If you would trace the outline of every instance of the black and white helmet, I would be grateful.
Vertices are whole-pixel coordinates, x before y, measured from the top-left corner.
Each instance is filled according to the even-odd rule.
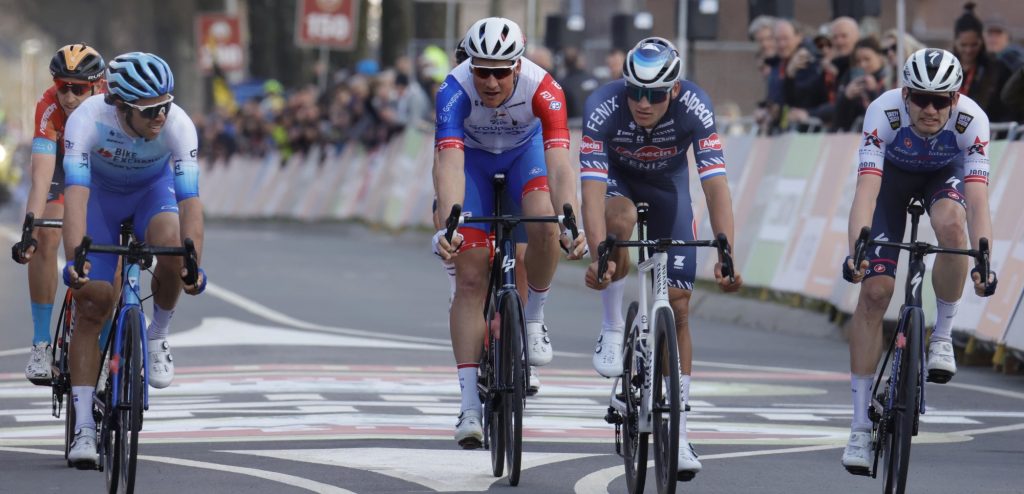
[[[905,87],[918,91],[948,93],[956,92],[960,89],[963,79],[963,72],[961,64],[953,54],[945,50],[927,48],[918,50],[911,55],[906,62],[903,70],[902,81]]]
[[[492,17],[479,20],[469,29],[464,41],[466,53],[472,58],[495,60],[516,61],[522,56],[525,50],[525,40],[518,24],[511,20],[499,17]]]
[[[642,40],[628,53],[624,61],[623,74],[628,84],[645,88],[671,88],[680,77],[682,62],[674,45],[666,39],[658,37],[650,37]]]

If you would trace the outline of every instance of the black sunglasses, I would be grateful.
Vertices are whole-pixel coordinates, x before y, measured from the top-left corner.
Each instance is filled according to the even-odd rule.
[[[470,66],[474,75],[481,79],[489,79],[492,75],[495,79],[500,80],[507,78],[512,74],[516,65],[514,64],[509,66],[497,67],[480,66],[471,64]]]
[[[156,119],[159,115],[166,115],[170,110],[171,103],[173,100],[173,96],[172,98],[162,103],[153,105],[143,106],[135,105],[131,103],[125,102],[126,105],[138,111],[143,118],[150,120]]]
[[[883,51],[887,53],[895,53],[897,49],[897,45],[893,44],[894,45],[890,45],[883,47]]]
[[[646,97],[650,104],[658,104],[667,101],[671,88],[660,89],[648,88],[644,88],[628,84],[626,86],[627,90],[626,94],[629,99],[637,102]]]
[[[93,88],[93,84],[87,84],[65,83],[56,83],[57,91],[64,95],[70,92],[76,96],[81,96],[87,93],[91,93]]]
[[[941,94],[917,92],[909,92],[909,100],[916,106],[923,109],[930,105],[931,105],[937,110],[942,110],[947,108],[952,105],[953,97],[946,94]]]

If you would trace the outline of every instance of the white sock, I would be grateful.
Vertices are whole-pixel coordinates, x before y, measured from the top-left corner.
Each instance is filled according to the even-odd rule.
[[[96,426],[92,411],[94,386],[72,386],[73,405],[76,413],[75,429],[76,433],[83,428],[91,428],[95,430]]]
[[[623,331],[625,324],[622,312],[622,304],[624,296],[626,278],[623,278],[619,280],[611,282],[608,287],[601,291],[601,298],[604,311],[602,326],[602,331]]]
[[[936,323],[931,338],[933,340],[951,341],[951,333],[953,325],[953,321],[958,311],[959,301],[950,303],[937,298],[936,297],[937,314]]]
[[[461,396],[461,407],[460,411],[471,410],[475,410],[479,411],[481,406],[477,386],[477,382],[478,364],[459,364],[457,365]]]
[[[543,322],[544,318],[544,305],[549,294],[550,286],[542,289],[535,288],[532,284],[528,284],[528,298],[524,312],[526,322]]]
[[[154,302],[153,305],[153,313],[151,321],[147,331],[147,339],[151,340],[167,338],[169,330],[169,323],[174,313],[174,309],[166,310],[162,308]]]
[[[868,410],[871,400],[872,375],[851,375],[851,388],[854,412],[851,427],[852,430],[858,432],[870,432],[872,428],[872,423],[868,416]]]
[[[680,445],[686,444],[687,440],[686,417],[685,407],[689,400],[689,395],[691,376],[689,375],[680,374],[679,378],[680,386],[680,396],[681,400],[680,411],[680,425],[679,429]],[[663,376],[666,388],[670,387],[670,380],[669,376]]]

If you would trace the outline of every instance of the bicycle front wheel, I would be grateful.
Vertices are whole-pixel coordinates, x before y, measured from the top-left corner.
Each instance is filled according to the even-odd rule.
[[[659,494],[674,494],[676,485],[679,442],[680,391],[678,348],[674,315],[669,308],[658,308],[654,315],[655,327],[655,337],[659,351],[654,357],[652,392],[652,429],[654,434],[655,466]]]
[[[890,393],[893,393],[890,426],[891,434],[885,454],[885,494],[904,494],[910,462],[911,439],[914,434],[914,425],[919,409],[919,381],[921,357],[921,342],[916,338],[923,333],[923,322],[919,311],[907,311],[902,330],[905,340],[897,334],[897,350],[889,374],[898,376],[897,386],[890,386]]]
[[[489,345],[485,351],[486,359],[481,368],[481,378],[487,390],[486,394],[482,396],[484,411],[484,421],[485,445],[490,451],[493,477],[500,477],[504,474],[505,454],[505,445],[502,398],[501,394],[497,390],[497,381],[496,368],[502,342],[488,332]]]
[[[620,381],[621,385],[622,400],[625,404],[626,416],[622,418],[623,441],[622,454],[625,466],[626,481],[629,494],[639,494],[643,492],[646,478],[649,434],[639,432],[639,420],[645,371],[643,361],[637,359],[638,331],[633,331],[633,323],[638,312],[638,304],[635,300],[629,305],[626,318],[623,360],[623,374]]]
[[[120,475],[120,484],[119,493],[130,494],[134,491],[139,435],[142,425],[144,391],[142,344],[141,311],[133,308],[125,314],[119,388],[119,404],[112,412],[118,415],[118,424],[113,447],[118,465],[118,471]]]
[[[510,485],[514,486],[518,485],[521,471],[523,413],[525,405],[527,372],[525,342],[526,334],[521,303],[517,293],[511,291],[504,293],[500,304],[501,316],[502,361],[499,370],[501,374],[500,383],[504,391],[502,399],[504,414],[506,457]]]

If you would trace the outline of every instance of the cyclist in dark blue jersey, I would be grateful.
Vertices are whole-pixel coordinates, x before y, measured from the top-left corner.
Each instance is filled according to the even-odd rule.
[[[596,256],[598,243],[609,233],[623,239],[631,237],[637,219],[635,203],[644,202],[650,204],[649,237],[694,240],[696,227],[691,207],[686,150],[692,145],[714,232],[734,238],[733,216],[722,145],[716,130],[712,106],[706,93],[695,84],[679,77],[682,63],[674,46],[666,40],[654,37],[642,40],[628,53],[623,70],[624,80],[612,81],[599,88],[586,100],[580,158],[583,201],[582,211],[592,255]],[[603,291],[604,321],[593,360],[596,371],[608,378],[622,373],[622,343],[625,323],[622,314],[622,304],[628,267],[627,250],[618,249],[603,280],[596,280],[597,262],[592,263],[586,274],[587,286]],[[684,403],[688,400],[692,353],[687,313],[696,267],[696,248],[671,248],[669,252],[669,295],[676,321],[679,346],[682,396]],[[692,448],[681,446],[686,443],[685,411],[680,418],[679,471],[697,472],[702,468]],[[743,282],[738,274],[732,284],[720,274],[720,265],[715,265],[716,276],[722,291],[737,291]]]

